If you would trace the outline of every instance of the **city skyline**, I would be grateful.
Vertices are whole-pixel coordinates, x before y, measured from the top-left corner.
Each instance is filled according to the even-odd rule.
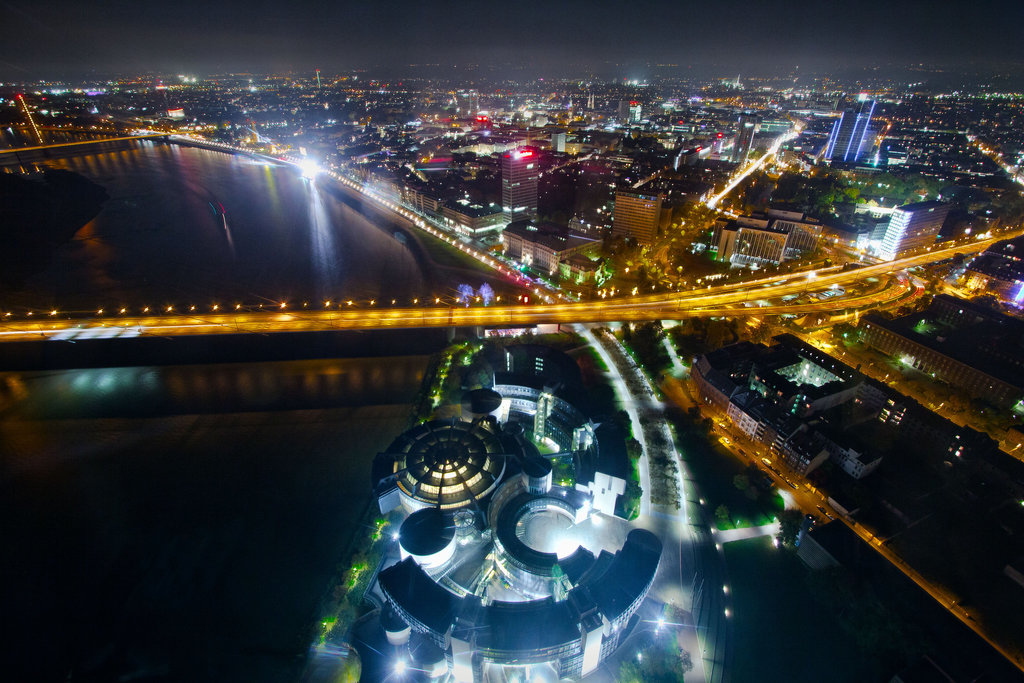
[[[575,680],[650,683],[945,681],[1019,681],[1024,670],[1024,113],[1024,66],[1015,52],[1021,8],[1003,3],[890,5],[864,0],[795,9],[776,2],[449,5],[403,2],[357,5],[198,3],[156,6],[4,0],[9,37],[0,51],[0,512],[9,530],[0,560],[11,627],[2,661],[11,680],[376,681],[458,683]]]
[[[180,3],[172,8],[108,3],[88,6],[62,0],[37,3],[6,2],[3,9],[9,32],[0,53],[0,74],[6,79],[81,76],[93,73],[150,71],[191,72],[322,70],[329,72],[373,68],[389,71],[453,66],[512,73],[524,69],[552,76],[617,73],[647,78],[660,69],[702,73],[707,69],[744,70],[784,75],[883,66],[964,68],[994,64],[1019,73],[1024,57],[1015,46],[1014,29],[1024,18],[1020,4],[1001,0],[975,5],[966,13],[955,3],[904,2],[896,5],[864,0],[813,8],[806,14],[793,14],[785,4],[733,0],[707,9],[696,3],[634,3],[627,6],[573,2],[549,7],[539,3],[481,6],[466,14],[452,13],[438,4],[402,2],[351,4],[323,7],[314,4]],[[829,40],[814,40],[824,30]]]

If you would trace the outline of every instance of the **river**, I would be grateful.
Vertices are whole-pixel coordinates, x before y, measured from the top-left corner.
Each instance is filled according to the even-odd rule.
[[[399,228],[377,215],[367,216],[326,177],[311,182],[290,165],[256,158],[161,142],[139,141],[128,149],[73,156],[45,162],[45,166],[76,172],[101,185],[110,196],[97,216],[76,232],[71,240],[55,248],[48,266],[32,275],[18,291],[1,292],[6,305],[84,311],[122,307],[181,307],[233,303],[254,306],[283,302],[354,300],[409,303],[414,299],[452,293],[462,281],[477,288],[485,281],[494,282],[493,276],[438,267],[419,246],[413,234],[395,235]]]
[[[0,373],[5,399],[0,408],[0,574],[5,633],[0,645],[6,681],[254,681],[287,683],[301,679],[319,605],[370,496],[370,462],[408,424],[411,403],[420,388],[428,357],[416,356]]]

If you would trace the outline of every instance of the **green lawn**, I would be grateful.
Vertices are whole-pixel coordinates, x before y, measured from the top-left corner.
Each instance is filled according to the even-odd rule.
[[[746,466],[724,448],[713,442],[697,428],[689,425],[688,418],[684,417],[675,422],[679,450],[687,467],[697,481],[700,491],[712,513],[722,504],[728,508],[734,527],[756,526],[772,522],[773,517],[783,508],[782,500],[775,491],[769,494],[762,493],[756,501],[733,485],[735,475],[746,473]],[[725,529],[729,525],[718,525]]]
[[[427,252],[432,260],[439,266],[488,271],[487,267],[474,257],[440,239],[428,235],[416,234],[417,239]]]
[[[734,654],[731,678],[735,681],[785,681],[795,683],[885,681],[893,672],[884,671],[868,654],[861,651],[811,596],[805,580],[809,572],[793,552],[774,548],[768,537],[725,544],[724,549],[733,604]]]

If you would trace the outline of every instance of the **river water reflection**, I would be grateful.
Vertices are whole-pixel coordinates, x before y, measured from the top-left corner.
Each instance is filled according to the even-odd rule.
[[[427,364],[427,356],[0,373],[0,518],[4,519],[0,553],[0,595],[7,631],[0,650],[7,680],[294,681],[301,678],[319,603],[369,498],[372,457],[405,428]]]
[[[447,284],[435,282],[404,239],[396,237],[393,228],[376,225],[334,195],[322,179],[312,183],[291,166],[244,156],[158,142],[142,141],[125,150],[76,156],[47,162],[47,166],[76,171],[104,187],[110,196],[99,215],[56,251],[49,267],[28,280],[22,298],[67,310],[106,306],[205,304],[238,300],[248,303],[349,298],[406,300],[427,295]]]

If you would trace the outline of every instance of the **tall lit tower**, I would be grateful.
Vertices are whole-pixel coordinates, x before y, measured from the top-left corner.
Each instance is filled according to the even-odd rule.
[[[848,108],[844,111],[839,120],[835,122],[827,144],[824,156],[826,160],[847,162],[851,163],[859,161],[871,151],[872,141],[868,133],[876,102],[862,95],[856,107]]]
[[[322,89],[321,88],[320,70],[316,68],[316,77],[317,79],[318,89]]]
[[[539,173],[536,150],[528,146],[503,153],[501,159],[502,204],[506,219],[517,220],[536,216],[538,203],[538,185]]]

